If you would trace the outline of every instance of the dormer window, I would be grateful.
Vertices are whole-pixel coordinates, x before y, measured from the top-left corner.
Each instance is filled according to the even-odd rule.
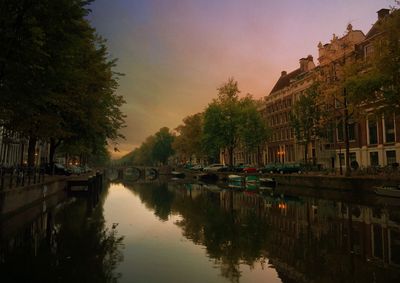
[[[374,48],[373,44],[369,44],[364,47],[364,59],[367,60],[372,57],[372,56],[374,52]]]

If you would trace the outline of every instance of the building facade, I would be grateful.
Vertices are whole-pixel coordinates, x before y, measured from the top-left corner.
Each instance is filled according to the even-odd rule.
[[[304,163],[304,145],[297,141],[289,121],[289,114],[292,110],[293,105],[316,81],[325,85],[325,91],[329,94],[324,107],[335,114],[331,126],[326,128],[327,132],[323,139],[316,137],[308,147],[309,160],[326,168],[345,168],[345,152],[344,97],[345,90],[341,87],[334,90],[344,78],[344,66],[351,64],[359,60],[368,60],[374,52],[374,42],[379,39],[379,32],[377,26],[381,20],[389,14],[389,9],[381,9],[378,13],[378,19],[366,36],[361,30],[354,30],[349,23],[346,33],[341,37],[334,35],[328,44],[318,43],[318,63],[316,67],[311,56],[300,59],[300,67],[289,73],[283,71],[269,95],[265,97],[265,107],[261,110],[272,133],[263,152],[265,163]],[[356,161],[359,166],[367,167],[372,166],[385,166],[400,162],[400,115],[394,113],[384,116],[372,115],[375,105],[363,106],[363,111],[366,115],[348,116],[348,133],[350,148],[350,162]]]
[[[266,163],[288,163],[299,162],[303,155],[303,146],[299,145],[296,141],[293,128],[290,126],[289,115],[292,110],[292,106],[297,99],[307,91],[307,90],[316,80],[315,66],[313,58],[310,54],[308,57],[300,59],[300,64],[299,68],[289,73],[282,71],[280,77],[273,88],[270,93],[265,99],[265,112],[264,116],[271,131],[271,135],[268,141],[265,153],[265,157]]]

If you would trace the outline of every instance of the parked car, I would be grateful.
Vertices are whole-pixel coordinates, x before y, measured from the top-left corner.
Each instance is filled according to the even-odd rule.
[[[278,165],[280,164],[271,163],[269,164],[268,164],[261,168],[259,170],[260,173],[276,173],[277,171],[277,165]]]
[[[89,167],[90,166],[84,165],[79,168],[81,168],[81,172],[84,173],[88,173],[92,171],[93,170]]]
[[[242,163],[239,164],[231,167],[231,171],[234,172],[243,172],[244,167],[248,166]]]
[[[242,171],[246,173],[255,173],[257,172],[257,168],[255,166],[249,165],[245,165],[244,167],[243,165],[243,169]]]
[[[67,169],[71,174],[75,174],[80,175],[82,172],[83,174],[82,168],[78,166],[72,165],[67,168]]]
[[[276,168],[276,172],[281,173],[279,174],[294,173],[301,173],[303,170],[300,164],[294,163],[289,163],[287,164],[278,164]]]
[[[211,164],[211,165],[204,167],[203,171],[208,172],[218,172],[227,171],[228,167],[222,164]]]
[[[193,165],[190,169],[195,171],[199,171],[203,170],[203,166],[199,164],[195,164],[197,165]]]
[[[51,164],[52,163],[47,163],[43,165],[43,169],[44,168],[46,174],[63,175],[71,175],[71,172],[66,169],[62,164],[56,163],[53,164],[53,168]]]
[[[185,163],[183,166],[184,169],[190,169],[194,166],[190,163]]]

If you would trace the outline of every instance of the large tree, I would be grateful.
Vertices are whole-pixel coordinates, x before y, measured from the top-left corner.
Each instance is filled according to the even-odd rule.
[[[229,163],[233,166],[233,154],[235,149],[239,146],[243,146],[248,150],[254,150],[266,139],[266,127],[257,109],[257,104],[250,95],[240,98],[239,95],[238,83],[233,78],[229,78],[227,82],[218,89],[218,98],[213,100],[206,109],[204,115],[203,144],[208,152],[218,152],[222,149],[226,149],[229,157]]]
[[[29,154],[28,163],[32,166],[35,144],[38,139],[50,141],[50,161],[52,161],[55,149],[61,142],[82,145],[81,148],[90,148],[92,152],[106,143],[107,139],[115,139],[119,136],[118,131],[124,124],[124,117],[119,108],[123,102],[122,97],[114,93],[117,87],[117,74],[112,70],[115,66],[115,61],[109,59],[104,41],[96,33],[86,18],[89,12],[88,5],[91,1],[79,0],[42,1],[28,0],[15,1],[5,0],[0,3],[0,43],[0,90],[2,101],[0,108],[0,120],[5,127],[22,135],[29,139]]]
[[[251,95],[246,95],[240,102],[241,111],[239,129],[239,133],[241,145],[249,152],[257,152],[257,163],[260,163],[260,146],[265,143],[270,133],[265,121],[262,117],[260,112],[259,112],[258,108],[262,102],[254,100]]]
[[[170,134],[169,128],[165,127],[162,127],[154,136],[154,146],[152,150],[152,156],[154,161],[159,162],[164,165],[168,160],[169,157],[173,155],[174,151],[172,147],[172,144],[174,140],[174,136],[171,132]]]
[[[205,111],[204,118],[204,137],[203,137],[207,150],[216,152],[215,151],[226,148],[229,156],[229,161],[232,165],[233,157],[233,153],[239,142],[240,116],[239,95],[238,83],[233,78],[229,78],[227,82],[218,88],[218,98],[213,100],[209,105]]]
[[[372,55],[368,56],[366,60],[359,60],[352,68],[352,76],[349,76],[346,85],[349,93],[358,105],[362,103],[365,104],[379,104],[379,107],[375,107],[375,112],[397,113],[400,109],[400,16],[400,9],[394,8],[389,15],[379,20],[375,25],[378,33],[372,43],[374,51]]]
[[[196,157],[203,157],[204,153],[202,145],[203,125],[203,113],[199,113],[192,115],[188,116],[183,119],[183,124],[178,126],[176,130],[178,134],[175,139],[173,143],[173,149],[185,159],[190,159],[192,155],[196,155]]]
[[[289,121],[291,126],[294,130],[295,135],[297,143],[304,146],[304,160],[306,164],[308,161],[308,152],[309,146],[314,139],[319,135],[319,125],[321,117],[320,108],[318,104],[319,102],[319,88],[318,84],[313,84],[306,92],[306,93],[299,97],[299,98],[293,105],[292,110],[289,116]]]

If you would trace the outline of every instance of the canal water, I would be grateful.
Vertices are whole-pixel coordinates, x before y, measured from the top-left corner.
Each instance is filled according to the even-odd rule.
[[[400,282],[400,200],[369,195],[358,195],[300,188],[287,188],[256,190],[237,190],[213,184],[187,184],[176,182],[139,182],[111,184],[102,193],[96,204],[98,198],[55,196],[36,206],[0,221],[0,270],[1,282],[188,282],[252,282],[286,283],[299,282]]]

